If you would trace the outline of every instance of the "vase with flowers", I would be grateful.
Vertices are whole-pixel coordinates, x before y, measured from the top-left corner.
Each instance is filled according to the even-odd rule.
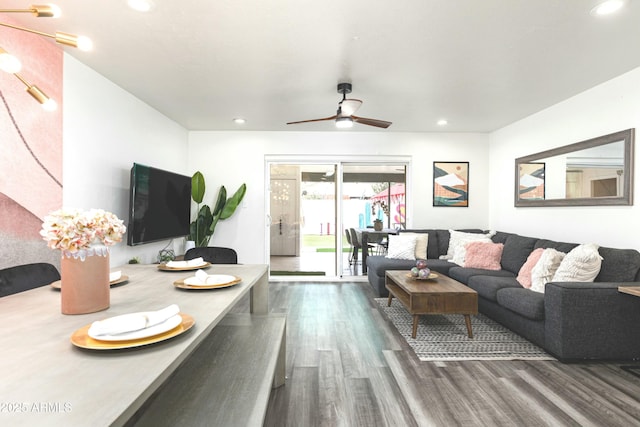
[[[99,209],[82,210],[76,209],[61,209],[51,213],[45,217],[40,233],[50,248],[61,250],[61,302],[63,314],[85,314],[107,309],[110,304],[109,263],[109,247],[121,241],[126,229],[122,220],[112,213]]]

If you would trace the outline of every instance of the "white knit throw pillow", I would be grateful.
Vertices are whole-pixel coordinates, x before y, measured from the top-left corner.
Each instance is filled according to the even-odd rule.
[[[531,290],[537,292],[544,293],[546,283],[551,281],[556,271],[559,267],[566,254],[555,249],[551,248],[546,248],[543,252],[539,260],[532,269],[531,274]]]
[[[579,245],[571,250],[562,261],[552,280],[556,282],[593,282],[599,273],[601,268],[602,258],[598,251],[599,246],[593,243]]]
[[[388,248],[386,258],[400,259],[411,260],[415,260],[415,249],[417,236],[407,233],[402,233],[398,235],[389,235]]]

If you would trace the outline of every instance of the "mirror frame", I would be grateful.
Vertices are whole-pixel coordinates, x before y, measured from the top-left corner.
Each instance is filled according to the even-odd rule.
[[[514,199],[515,207],[573,206],[600,206],[623,205],[633,205],[634,140],[635,128],[625,130],[561,147],[518,158],[515,161],[515,184]],[[623,185],[622,196],[616,197],[608,197],[586,198],[532,200],[519,198],[519,165],[525,163],[534,163],[546,158],[613,143],[619,141],[623,141],[624,149]]]

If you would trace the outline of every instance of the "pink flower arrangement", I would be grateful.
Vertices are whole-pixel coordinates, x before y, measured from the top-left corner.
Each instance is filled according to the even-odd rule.
[[[80,252],[82,258],[92,246],[98,245],[111,246],[121,241],[126,228],[121,220],[114,214],[100,209],[91,209],[87,211],[76,209],[61,209],[51,213],[45,217],[40,233],[51,249],[61,249],[66,256],[75,256]],[[106,255],[106,247],[102,254]]]

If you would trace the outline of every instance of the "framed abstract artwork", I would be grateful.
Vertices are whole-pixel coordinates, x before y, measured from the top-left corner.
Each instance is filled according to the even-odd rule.
[[[545,162],[531,162],[529,163],[521,163],[518,165],[519,169],[519,182],[518,197],[522,200],[545,200]]]
[[[469,162],[433,162],[433,206],[458,207],[468,207],[469,166]]]

